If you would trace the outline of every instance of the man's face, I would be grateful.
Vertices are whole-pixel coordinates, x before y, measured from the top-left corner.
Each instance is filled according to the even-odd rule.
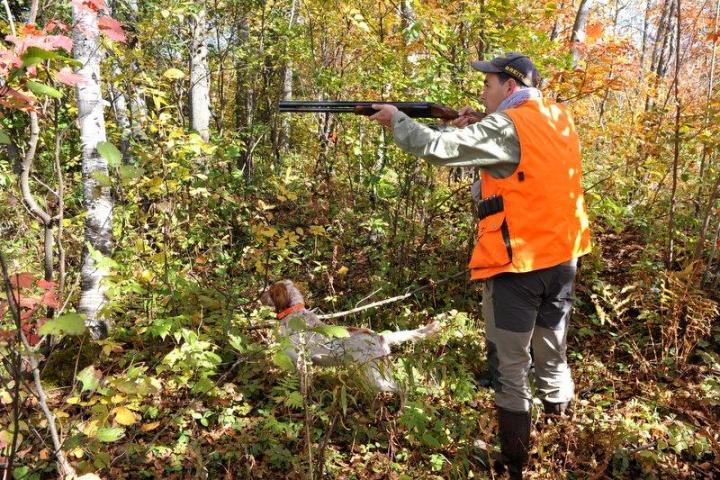
[[[495,112],[497,108],[503,100],[513,93],[516,85],[513,79],[507,80],[504,84],[499,81],[499,76],[494,73],[487,73],[484,82],[484,88],[481,95],[481,99],[485,107],[485,112],[489,114]]]

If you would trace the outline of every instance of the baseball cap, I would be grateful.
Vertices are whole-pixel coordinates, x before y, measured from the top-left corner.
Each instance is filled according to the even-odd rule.
[[[528,87],[537,87],[540,82],[540,76],[538,71],[528,56],[518,53],[512,52],[502,56],[497,57],[489,61],[475,61],[471,62],[471,66],[477,70],[486,73],[504,73]]]

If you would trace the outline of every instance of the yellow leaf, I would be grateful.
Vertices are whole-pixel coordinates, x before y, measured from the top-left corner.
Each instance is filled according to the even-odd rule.
[[[72,454],[77,458],[81,458],[84,456],[84,452],[82,448],[78,447],[72,451]]]
[[[314,225],[310,226],[310,231],[312,235],[319,235],[321,236],[326,234],[325,229],[321,226],[317,225]]]
[[[126,407],[118,407],[116,410],[115,421],[121,425],[126,426],[132,425],[137,422],[137,415]]]
[[[348,271],[349,270],[348,267],[344,266],[342,266],[337,270],[337,274],[340,276],[344,276]]]
[[[183,79],[185,76],[184,72],[176,68],[171,68],[167,70],[163,73],[164,77],[172,80],[176,80]]]
[[[70,416],[67,412],[61,411],[55,411],[54,414],[56,418],[69,418]]]
[[[89,437],[94,437],[98,430],[98,420],[92,420],[80,425],[80,431],[84,434]]]
[[[141,428],[142,431],[145,432],[151,431],[155,429],[160,425],[160,421],[155,421],[157,422],[153,422],[146,424],[142,425]]]
[[[111,398],[111,402],[115,404],[117,404],[122,402],[127,398],[123,395],[117,394]]]

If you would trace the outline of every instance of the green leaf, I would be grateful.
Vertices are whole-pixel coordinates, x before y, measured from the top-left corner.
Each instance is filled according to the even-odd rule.
[[[5,132],[1,131],[0,132],[0,144],[8,144],[8,145],[12,143],[10,138]]]
[[[28,47],[22,57],[23,66],[28,67],[38,64],[45,60],[55,59],[64,57],[55,52],[42,49],[38,47]]]
[[[99,384],[99,381],[102,374],[91,365],[90,365],[77,374],[77,378],[82,384],[81,392],[88,391],[92,392],[96,390]]]
[[[120,165],[122,158],[122,154],[112,143],[105,141],[97,143],[96,148],[100,155],[107,160],[109,166],[116,167]]]
[[[307,330],[307,324],[301,316],[296,315],[290,318],[288,322],[288,325],[291,330],[298,331]]]
[[[291,392],[285,400],[285,405],[291,408],[298,410],[303,407],[303,398],[300,392],[295,391]]]
[[[116,441],[124,436],[124,429],[116,427],[99,428],[96,434],[96,438],[101,442],[110,443]]]
[[[28,81],[27,86],[34,94],[48,96],[59,99],[63,96],[60,91],[48,85],[33,81]]]
[[[125,165],[121,165],[118,170],[121,180],[125,181],[140,177],[144,174],[144,170],[142,168],[133,166]]]
[[[48,321],[42,325],[39,331],[40,335],[59,335],[63,334],[74,335],[80,335],[84,333],[86,328],[85,323],[85,315],[77,313],[69,313]]]
[[[339,326],[328,325],[324,325],[316,328],[313,330],[324,335],[330,337],[344,338],[349,336],[349,332],[345,327]]]
[[[275,365],[284,370],[289,371],[294,370],[295,366],[290,358],[285,351],[278,351],[273,357],[272,361]]]
[[[99,184],[104,187],[108,187],[112,185],[112,181],[108,175],[100,171],[95,171],[90,174],[91,178],[98,182],[98,184]]]
[[[439,448],[442,446],[438,440],[435,437],[429,433],[426,433],[422,435],[421,439],[424,444],[432,448]]]

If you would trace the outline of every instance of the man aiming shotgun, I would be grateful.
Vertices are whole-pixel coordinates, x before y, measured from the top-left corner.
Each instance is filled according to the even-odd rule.
[[[528,378],[533,350],[537,389],[547,414],[563,414],[573,396],[574,386],[566,359],[566,338],[571,311],[578,258],[591,251],[589,226],[581,183],[581,157],[579,140],[571,117],[564,107],[544,98],[538,89],[539,75],[531,60],[525,55],[512,53],[492,60],[472,62],[472,66],[486,75],[481,98],[486,110],[484,117],[466,106],[450,124],[458,128],[439,131],[414,121],[392,104],[373,104],[377,112],[370,119],[392,129],[395,144],[435,165],[455,167],[468,166],[481,168],[481,199],[476,243],[470,261],[471,279],[483,281],[483,315],[485,319],[489,361],[495,387],[501,454],[497,467],[508,470],[511,479],[521,479],[523,468],[528,459],[532,396]]]

